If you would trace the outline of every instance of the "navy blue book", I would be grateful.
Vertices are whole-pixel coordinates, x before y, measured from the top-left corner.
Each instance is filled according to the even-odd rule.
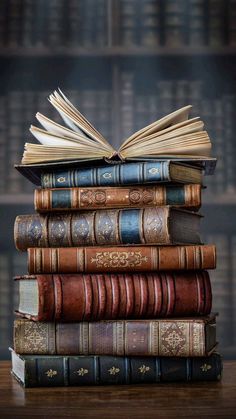
[[[138,161],[155,160],[177,160],[187,163],[204,167],[208,173],[214,171],[215,159],[210,159],[211,142],[207,132],[203,129],[205,124],[197,117],[188,119],[191,108],[191,104],[169,114],[134,133],[122,143],[117,151],[109,143],[75,107],[59,89],[49,96],[49,101],[59,113],[66,126],[58,124],[38,112],[35,116],[42,128],[30,126],[30,131],[40,144],[26,143],[22,160],[22,165],[16,166],[19,170],[37,184],[39,173],[43,173],[42,186],[47,187],[56,187],[62,183],[63,187],[83,186],[116,185],[141,183],[177,180],[182,177],[180,166],[175,174],[170,173],[172,169],[169,162],[157,162],[143,169],[143,164],[114,166],[107,172],[107,166],[101,176],[97,170],[80,174],[76,171],[81,169],[81,164],[86,163],[92,167],[96,164],[101,165],[104,160],[108,162],[116,161],[127,162],[133,159]],[[67,184],[57,180],[54,184],[45,181],[58,170],[56,179],[69,179]],[[68,163],[75,164],[75,172],[68,173],[59,166]],[[201,183],[199,178],[191,181],[197,183]],[[185,182],[190,184],[191,180],[183,178]]]
[[[126,357],[104,356],[71,356],[27,355],[18,355],[11,349],[12,363],[12,373],[21,384],[26,387],[44,387],[67,386],[102,385],[142,384],[168,382],[211,381],[220,381],[222,372],[222,361],[221,357],[217,352],[208,357],[185,358],[165,357]]]

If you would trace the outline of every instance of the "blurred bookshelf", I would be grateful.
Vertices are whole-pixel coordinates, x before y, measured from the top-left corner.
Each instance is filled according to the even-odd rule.
[[[223,355],[227,358],[236,358],[236,223],[235,219],[236,197],[236,138],[236,119],[234,114],[236,107],[236,0],[36,0],[0,0],[0,58],[1,62],[0,125],[0,227],[1,231],[0,242],[0,296],[1,300],[0,331],[1,335],[0,354],[2,358],[8,357],[7,347],[11,344],[13,313],[12,295],[14,291],[12,275],[25,273],[26,255],[15,251],[13,240],[13,225],[16,214],[33,212],[33,186],[13,169],[13,165],[21,160],[24,142],[32,139],[28,130],[31,123],[36,124],[34,115],[38,111],[59,122],[58,116],[46,99],[49,93],[59,86],[102,134],[116,147],[133,132],[164,115],[186,104],[193,104],[192,116],[200,115],[205,123],[213,144],[213,155],[219,157],[214,177],[206,177],[207,190],[203,192],[203,212],[205,216],[203,223],[204,238],[205,242],[215,242],[218,248],[218,269],[211,273],[213,292],[216,296],[213,302],[214,311],[219,312],[219,339]]]

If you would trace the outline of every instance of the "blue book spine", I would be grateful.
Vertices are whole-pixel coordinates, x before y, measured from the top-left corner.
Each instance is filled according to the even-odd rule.
[[[162,162],[147,162],[129,163],[110,165],[99,167],[75,169],[43,173],[41,177],[41,184],[42,188],[55,188],[78,187],[101,186],[113,186],[137,184],[153,183],[166,182],[170,181],[169,167],[170,161],[164,161]]]

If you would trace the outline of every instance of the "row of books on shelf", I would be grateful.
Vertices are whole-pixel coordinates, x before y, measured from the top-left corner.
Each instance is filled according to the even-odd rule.
[[[211,278],[213,297],[213,304],[212,308],[213,312],[220,312],[220,316],[217,320],[217,335],[220,342],[224,342],[223,348],[221,345],[222,354],[229,347],[236,346],[236,334],[234,333],[235,327],[231,326],[236,324],[236,314],[233,308],[236,295],[236,236],[230,236],[223,234],[207,234],[207,231],[203,237],[204,242],[209,243],[215,243],[216,247],[220,250],[217,255],[217,270],[211,272]],[[7,347],[11,345],[12,337],[13,312],[18,303],[18,291],[17,286],[12,283],[11,278],[17,275],[24,275],[27,262],[27,253],[18,253],[6,250],[2,252],[0,256],[1,263],[0,273],[1,277],[0,286],[0,303],[1,309],[0,324],[1,342],[0,353],[2,357],[6,357],[8,353]]]
[[[236,46],[236,0],[176,0],[166,0],[165,2],[152,0],[122,0],[115,2],[104,0],[54,0],[49,2],[45,0],[37,0],[37,8],[33,0],[8,0],[2,0],[0,7],[0,38],[2,46],[16,47],[20,46],[25,47],[60,47],[64,46],[75,47],[104,47],[113,45],[154,47],[160,45],[175,47],[190,45],[194,47],[200,45],[219,46],[225,44]]]
[[[236,177],[234,167],[236,152],[234,142],[235,122],[234,113],[236,98],[235,94],[224,94],[219,98],[204,98],[204,84],[199,80],[175,80],[156,81],[151,92],[140,92],[135,88],[136,84],[133,72],[122,72],[120,78],[119,100],[120,104],[119,119],[119,141],[144,125],[152,122],[166,113],[181,106],[185,103],[194,103],[194,109],[193,116],[201,112],[210,135],[213,139],[213,150],[219,157],[214,182],[211,177],[206,177],[206,182],[209,187],[209,195],[216,193],[226,194],[235,193]],[[53,110],[50,104],[41,100],[48,92],[43,91],[13,90],[0,98],[0,129],[1,133],[0,140],[0,194],[22,192],[26,193],[32,191],[31,185],[26,182],[10,169],[15,161],[19,160],[23,142],[28,139],[26,134],[30,120],[31,114],[37,110],[50,116],[54,115]],[[113,116],[112,111],[112,91],[103,89],[99,90],[92,89],[90,90],[74,90],[68,91],[74,103],[79,104],[82,111],[98,128],[106,138],[116,141],[112,127]]]

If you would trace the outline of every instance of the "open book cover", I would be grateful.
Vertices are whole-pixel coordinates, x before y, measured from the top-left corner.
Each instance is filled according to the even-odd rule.
[[[30,131],[40,144],[26,143],[21,165],[16,166],[21,172],[23,167],[42,170],[45,165],[48,170],[51,165],[54,170],[55,165],[68,166],[80,163],[91,163],[108,162],[132,160],[165,160],[163,159],[182,161],[186,163],[201,164],[209,174],[213,172],[216,160],[210,158],[211,142],[208,134],[204,129],[204,123],[197,117],[188,119],[192,105],[189,105],[177,110],[134,133],[122,143],[119,149],[115,150],[109,143],[75,107],[59,89],[49,96],[49,101],[59,113],[65,125],[61,125],[37,112],[36,117],[42,128],[31,126]]]

